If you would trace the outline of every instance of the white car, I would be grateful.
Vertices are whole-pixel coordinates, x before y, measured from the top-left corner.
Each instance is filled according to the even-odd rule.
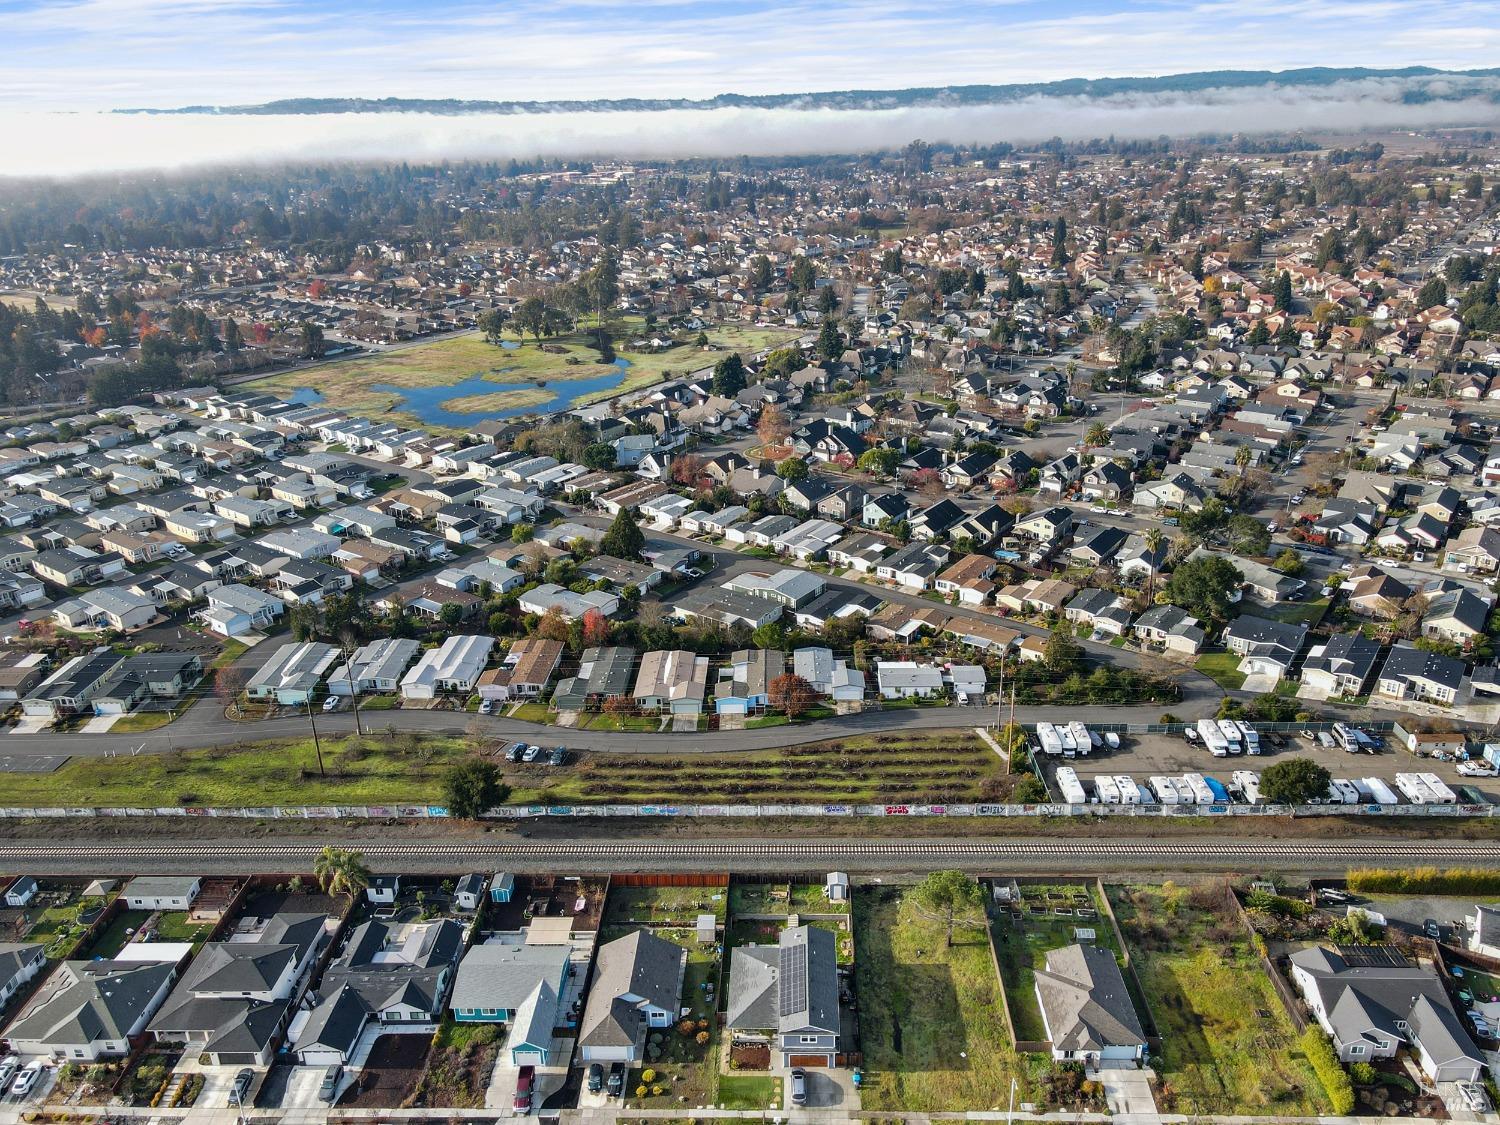
[[[1492,778],[1500,775],[1500,770],[1496,766],[1484,761],[1469,761],[1460,763],[1457,767],[1457,771],[1461,776],[1477,778]]]
[[[14,1054],[0,1060],[0,1092],[4,1091],[8,1086],[20,1065],[20,1058]]]
[[[44,1064],[38,1059],[23,1068],[11,1087],[11,1094],[17,1097],[23,1097],[31,1092],[35,1086],[43,1070]]]
[[[325,699],[322,708],[324,712],[332,712],[338,710],[341,704],[341,697],[337,696],[330,696]]]

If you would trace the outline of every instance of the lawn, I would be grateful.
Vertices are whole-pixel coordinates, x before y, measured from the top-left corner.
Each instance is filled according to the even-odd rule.
[[[650,733],[658,731],[661,726],[661,717],[654,715],[637,715],[596,712],[583,715],[577,725],[577,729],[625,732]]]
[[[184,911],[162,912],[158,917],[154,927],[158,940],[165,942],[190,943],[196,947],[206,941],[213,928],[212,924],[207,922],[197,923],[190,922],[188,913]]]
[[[718,1095],[714,1102],[717,1107],[729,1110],[754,1110],[779,1107],[784,1084],[780,1077],[767,1074],[743,1074],[720,1074],[718,1082]]]
[[[549,725],[555,722],[556,716],[550,712],[546,704],[535,702],[527,702],[519,705],[510,713],[508,717],[539,724]]]
[[[98,936],[88,949],[80,952],[90,958],[110,959],[119,953],[135,934],[150,915],[150,911],[140,910],[121,910]]]
[[[1044,966],[1047,952],[1077,942],[1077,928],[1093,930],[1095,943],[1121,955],[1092,886],[1081,883],[1023,885],[1019,922],[1012,911],[995,915],[991,928],[1017,1040],[1041,1041],[1047,1038],[1034,988],[1034,972]]]
[[[969,730],[868,736],[733,755],[665,756],[591,753],[568,767],[542,770],[499,763],[515,803],[779,803],[792,793],[806,802],[937,803],[1002,800],[1010,785],[999,759]],[[322,739],[323,776],[312,739],[242,743],[128,758],[80,758],[49,774],[9,775],[6,802],[20,807],[135,807],[143,802],[211,807],[422,804],[441,801],[444,771],[471,752],[467,739],[393,734],[372,729],[364,737]]]
[[[1320,1082],[1297,1046],[1296,1034],[1239,921],[1231,914],[1218,887],[1184,888],[1164,885],[1111,888],[1112,901],[1163,1044],[1162,1054],[1152,1061],[1163,1082],[1158,1100],[1161,1112],[1289,1117],[1308,1117],[1329,1112]]]
[[[255,390],[286,395],[315,386],[327,406],[366,416],[385,417],[428,430],[448,428],[423,420],[406,407],[399,391],[373,389],[375,384],[411,389],[463,384],[476,379],[495,386],[493,390],[477,389],[472,385],[441,404],[444,409],[465,413],[531,407],[552,397],[538,394],[537,383],[598,378],[615,374],[619,368],[600,362],[600,354],[577,332],[538,343],[507,333],[508,346],[492,345],[477,332],[322,365],[314,371],[294,369],[251,382]],[[638,317],[622,317],[611,322],[617,356],[630,362],[620,385],[579,397],[572,405],[579,406],[654,384],[672,375],[683,375],[712,365],[724,353],[684,343],[661,352],[637,352],[624,346],[629,339],[644,332],[644,322]],[[705,330],[711,344],[749,354],[796,338],[795,331],[726,325]]]
[[[1257,611],[1272,619],[1293,624],[1305,624],[1312,627],[1321,621],[1329,606],[1331,599],[1324,597],[1316,600],[1303,602],[1296,601],[1261,607]]]
[[[1018,1102],[1032,1097],[1027,1071],[1009,1044],[989,943],[982,925],[958,926],[952,948],[945,948],[944,925],[919,915],[909,896],[894,888],[856,890],[854,912],[858,949],[856,988],[861,1014],[861,1048],[865,1059],[862,1106],[865,1111],[927,1112],[1006,1108],[1012,1075],[1022,1080]]]
[[[1228,652],[1201,654],[1194,666],[1196,670],[1210,677],[1221,687],[1227,690],[1239,690],[1247,677],[1237,669],[1242,657]]]

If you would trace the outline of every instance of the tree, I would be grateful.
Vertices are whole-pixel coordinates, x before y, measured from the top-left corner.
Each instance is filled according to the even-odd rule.
[[[727,398],[733,398],[746,388],[746,379],[743,362],[738,352],[731,351],[715,364],[712,380],[712,389],[715,394]]]
[[[586,467],[596,470],[607,470],[615,468],[617,463],[617,456],[614,447],[608,443],[601,442],[591,444],[584,449],[582,456],[582,462]]]
[[[326,347],[322,328],[316,324],[309,321],[303,321],[300,326],[299,330],[302,343],[303,356],[310,358],[317,358],[322,356]]]
[[[492,762],[479,758],[468,758],[453,765],[445,774],[443,783],[445,800],[450,815],[461,819],[472,820],[479,819],[491,808],[504,802],[510,794],[510,788],[501,781],[498,769]]]
[[[1271,564],[1274,569],[1290,577],[1295,577],[1301,573],[1304,567],[1303,559],[1293,548],[1284,548],[1276,557]]]
[[[750,264],[750,282],[756,290],[764,290],[770,287],[774,278],[773,268],[768,256],[761,254],[754,257]]]
[[[1153,596],[1162,545],[1165,541],[1165,534],[1160,527],[1153,526],[1148,528],[1143,538],[1149,554],[1150,570],[1147,592],[1148,600]]]
[[[1302,805],[1326,798],[1331,778],[1329,770],[1309,758],[1293,758],[1271,764],[1261,772],[1261,793],[1267,802],[1273,804]]]
[[[1109,441],[1109,434],[1107,428],[1101,423],[1095,422],[1087,430],[1084,441],[1087,446],[1096,447],[1107,445]]]
[[[857,466],[861,470],[876,476],[889,476],[894,473],[899,463],[900,457],[896,450],[878,447],[865,450],[858,459]]]
[[[810,471],[805,461],[800,458],[786,458],[777,465],[777,474],[785,481],[790,484],[796,484],[804,481],[810,476]]]
[[[788,275],[789,282],[798,293],[804,295],[814,287],[817,277],[817,272],[812,262],[804,255],[799,255],[793,263]]]
[[[565,642],[569,639],[571,631],[568,623],[559,606],[554,605],[547,608],[538,621],[535,633],[540,638]]]
[[[600,551],[604,554],[628,560],[635,560],[639,558],[645,541],[644,533],[639,528],[633,510],[627,507],[622,507],[600,542]]]
[[[1044,664],[1048,671],[1061,675],[1076,671],[1083,666],[1083,648],[1065,627],[1059,627],[1050,634],[1045,644],[1044,657]]]
[[[357,895],[369,885],[371,874],[360,851],[328,845],[324,847],[315,863],[314,873],[325,893],[332,895],[346,893],[352,896]]]
[[[764,406],[757,422],[757,435],[764,446],[775,447],[784,442],[790,431],[790,426],[784,409],[775,403]]]
[[[449,631],[459,625],[463,618],[464,612],[462,607],[456,603],[446,603],[439,612],[439,620]]]
[[[598,608],[590,608],[584,613],[581,624],[581,635],[584,646],[595,647],[603,644],[608,640],[609,630],[608,620]]]
[[[952,947],[954,925],[960,920],[973,918],[981,912],[983,900],[978,882],[964,872],[956,870],[939,870],[927,876],[912,892],[915,903],[921,908],[938,915],[945,925],[947,947]]]
[[[1028,773],[1017,782],[1011,794],[1011,802],[1019,804],[1039,804],[1048,801],[1049,795],[1043,782],[1033,774]]]
[[[1225,539],[1231,550],[1243,556],[1262,556],[1270,550],[1270,531],[1260,519],[1246,514],[1239,514],[1230,518],[1225,529]]]
[[[773,679],[767,689],[769,702],[772,707],[782,712],[790,719],[795,719],[816,704],[818,697],[816,691],[806,679],[795,674],[787,673]]]
[[[829,318],[822,322],[815,347],[818,354],[826,361],[832,361],[838,359],[844,351],[844,342],[842,336],[833,320]]]
[[[1289,272],[1282,270],[1276,278],[1272,290],[1275,310],[1285,312],[1290,311],[1293,304],[1293,292],[1291,278]]]
[[[1204,620],[1224,620],[1228,618],[1233,597],[1243,586],[1243,574],[1226,559],[1217,555],[1204,555],[1186,561],[1177,566],[1167,581],[1166,592],[1171,603]]]

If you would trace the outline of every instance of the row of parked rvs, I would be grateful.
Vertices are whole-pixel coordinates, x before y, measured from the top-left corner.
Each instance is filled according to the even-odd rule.
[[[1154,775],[1143,785],[1127,775],[1103,775],[1081,780],[1073,767],[1063,766],[1055,771],[1055,785],[1064,804],[1141,805],[1209,805],[1237,801],[1248,804],[1263,804],[1258,773],[1242,769],[1233,773],[1228,787],[1213,777],[1191,772],[1180,776]],[[1394,787],[1378,777],[1332,779],[1324,803],[1330,804],[1456,804],[1458,796],[1434,774],[1397,774]]]
[[[1036,729],[1038,745],[1046,756],[1070,758],[1087,755],[1096,750],[1117,749],[1120,744],[1118,735],[1112,732],[1100,733],[1090,731],[1084,723],[1076,721],[1066,724],[1038,723]]]
[[[1188,728],[1190,733],[1196,731],[1196,739],[1189,737],[1189,741],[1200,741],[1215,758],[1241,754],[1258,755],[1262,752],[1259,734],[1246,721],[1203,719],[1198,721],[1195,728]]]

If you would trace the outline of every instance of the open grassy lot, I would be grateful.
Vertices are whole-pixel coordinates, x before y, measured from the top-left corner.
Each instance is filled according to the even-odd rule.
[[[1246,676],[1237,669],[1242,658],[1232,653],[1221,652],[1201,654],[1194,665],[1196,670],[1210,677],[1221,687],[1227,690],[1237,690],[1242,687]]]
[[[926,803],[1001,799],[1011,785],[999,760],[970,732],[937,732],[870,736],[736,755],[670,757],[620,754],[579,755],[568,768],[500,764],[515,803],[743,803],[784,801],[791,794],[806,802]],[[338,804],[348,805],[430,803],[441,799],[443,772],[472,750],[464,738],[387,735],[373,730],[364,738],[322,739],[323,774],[311,739],[238,744],[129,758],[76,760],[49,774],[9,776],[4,799],[8,805],[134,807],[142,803],[221,807]],[[564,731],[551,739],[566,745]]]
[[[1325,597],[1314,600],[1286,602],[1270,606],[1258,607],[1251,612],[1279,621],[1296,624],[1316,625],[1321,621],[1329,606],[1330,599]]]
[[[1044,966],[1047,952],[1077,942],[1079,929],[1092,930],[1093,943],[1110,949],[1119,957],[1120,953],[1108,920],[1103,914],[1093,886],[1081,883],[1021,885],[1023,897],[1019,910],[996,913],[991,929],[1017,1039],[1039,1041],[1047,1039],[1034,987],[1034,972]]]
[[[859,952],[855,970],[865,1068],[862,1101],[863,1110],[925,1112],[1005,1108],[1013,1075],[1022,1080],[1018,1100],[1028,1100],[1031,1088],[1026,1071],[1009,1045],[989,944],[982,924],[957,927],[952,948],[945,948],[944,925],[919,914],[909,897],[896,887],[856,891],[854,914]]]
[[[568,380],[595,379],[616,374],[620,368],[603,362],[581,332],[538,342],[507,333],[507,346],[492,345],[476,332],[302,370],[285,371],[251,383],[256,389],[287,395],[310,386],[321,392],[327,405],[366,416],[387,415],[408,424],[441,429],[406,408],[399,391],[373,389],[378,384],[400,389],[458,385],[477,379],[497,385],[492,393],[471,388],[443,402],[445,409],[461,412],[495,411],[535,405],[553,396],[539,396],[535,384]],[[712,365],[723,352],[683,343],[661,352],[632,351],[625,345],[644,330],[644,322],[636,316],[611,321],[617,357],[629,361],[619,385],[579,397],[572,405],[581,405],[663,381],[669,371],[678,376]],[[705,330],[711,345],[719,349],[736,349],[747,355],[795,338],[793,331],[726,325]]]
[[[1190,889],[1166,885],[1111,888],[1111,898],[1151,1012],[1163,1041],[1162,1054],[1153,1061],[1163,1083],[1157,1101],[1162,1112],[1298,1117],[1329,1113],[1320,1082],[1298,1048],[1295,1032],[1238,921],[1232,917],[1218,887]]]

